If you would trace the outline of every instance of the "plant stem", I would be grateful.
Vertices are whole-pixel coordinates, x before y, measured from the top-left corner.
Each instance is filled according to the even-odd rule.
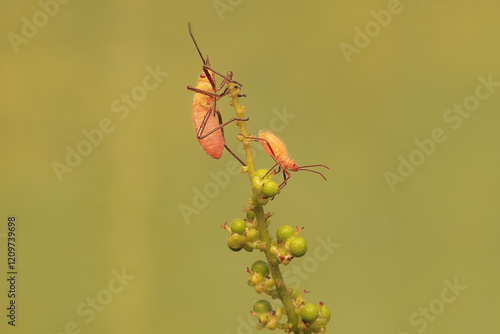
[[[296,312],[290,292],[288,291],[279,267],[280,262],[276,256],[271,251],[271,238],[268,230],[263,206],[258,201],[258,192],[252,187],[252,199],[251,197],[252,210],[255,214],[258,225],[257,228],[263,244],[261,249],[265,254],[272,277],[274,279],[277,293],[284,306],[284,310],[287,315],[288,321],[292,326],[291,330],[296,334],[299,334],[298,324],[299,318]],[[244,118],[244,115],[246,107],[241,105],[239,99],[240,88],[233,83],[229,83],[228,86],[229,95],[232,99],[230,103],[235,109],[238,118]],[[244,139],[243,143],[246,161],[246,171],[248,174],[251,185],[256,170],[251,145],[251,140]],[[249,135],[245,121],[236,121],[242,135],[248,137]]]

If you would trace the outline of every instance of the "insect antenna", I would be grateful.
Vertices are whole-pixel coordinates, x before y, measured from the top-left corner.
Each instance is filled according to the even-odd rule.
[[[298,170],[305,171],[307,171],[315,173],[321,175],[325,181],[327,180],[326,178],[321,172],[313,170],[306,168],[307,167],[324,167],[328,169],[328,170],[330,169],[326,166],[322,165],[308,165],[306,166],[302,166],[298,168]]]
[[[194,37],[192,33],[191,28],[190,22],[188,22],[188,27],[190,35],[194,43],[201,58],[204,64],[206,64],[206,62],[200,50]]]

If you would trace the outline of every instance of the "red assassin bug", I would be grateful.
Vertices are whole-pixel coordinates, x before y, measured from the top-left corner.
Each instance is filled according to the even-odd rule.
[[[243,136],[244,138],[259,141],[266,152],[268,154],[277,162],[271,168],[268,173],[272,170],[274,174],[274,168],[278,166],[278,174],[282,169],[284,179],[283,183],[280,184],[279,189],[280,190],[286,185],[288,180],[291,176],[290,171],[301,171],[299,170],[307,171],[319,174],[327,181],[326,177],[320,172],[308,169],[310,167],[323,167],[329,170],[327,166],[319,164],[315,165],[298,166],[296,162],[288,155],[285,145],[277,136],[270,132],[260,132],[258,138],[254,137],[247,137]]]
[[[191,27],[188,23],[189,32],[193,41],[204,64],[202,68],[203,70],[199,78],[199,81],[196,87],[187,86],[187,89],[195,92],[195,94],[192,106],[193,110],[193,121],[198,141],[206,152],[211,157],[217,159],[221,157],[225,147],[244,167],[245,163],[232,152],[225,143],[224,136],[223,127],[235,121],[246,121],[250,118],[233,118],[223,123],[221,114],[216,106],[216,101],[222,97],[228,94],[227,87],[221,94],[217,94],[224,86],[228,82],[234,83],[240,86],[243,86],[236,81],[231,80],[233,74],[230,70],[226,75],[221,74],[210,67],[209,57],[204,58],[191,31]],[[222,83],[217,87],[215,81],[215,74],[223,78]]]

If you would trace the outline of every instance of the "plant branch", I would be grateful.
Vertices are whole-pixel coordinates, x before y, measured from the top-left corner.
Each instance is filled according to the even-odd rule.
[[[288,321],[292,326],[291,331],[297,334],[301,331],[298,328],[299,317],[293,304],[293,301],[284,281],[279,266],[280,263],[277,257],[271,252],[271,238],[268,229],[263,205],[259,203],[259,197],[258,190],[252,186],[252,180],[256,171],[251,144],[252,140],[248,139],[242,139],[245,154],[246,164],[247,166],[243,168],[248,174],[252,188],[252,196],[251,201],[252,210],[255,214],[258,226],[257,228],[262,242],[260,250],[264,252],[267,260],[270,271],[275,283],[277,293],[284,306],[284,310],[287,315]],[[233,83],[228,83],[228,89],[229,95],[232,99],[230,103],[235,109],[238,118],[244,118],[244,115],[246,107],[241,105],[239,100],[240,88]],[[242,135],[249,138],[249,135],[245,121],[237,121],[236,123],[239,128]]]

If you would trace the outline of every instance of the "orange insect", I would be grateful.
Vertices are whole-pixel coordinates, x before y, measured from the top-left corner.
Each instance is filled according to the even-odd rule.
[[[329,170],[327,166],[319,164],[315,165],[298,166],[296,162],[288,155],[285,145],[277,136],[270,132],[260,132],[258,138],[254,137],[248,137],[242,136],[245,138],[259,141],[266,152],[268,154],[277,162],[269,170],[274,172],[274,168],[278,166],[278,174],[282,169],[284,180],[279,187],[280,191],[284,187],[291,176],[290,171],[307,171],[319,174],[327,181],[326,177],[320,172],[308,169],[310,167],[323,167]]]
[[[215,159],[220,159],[225,147],[242,165],[246,164],[232,152],[225,143],[223,127],[235,121],[247,121],[249,118],[233,118],[223,123],[221,114],[216,105],[217,100],[228,94],[227,87],[221,94],[216,94],[229,82],[234,83],[242,87],[242,85],[236,81],[231,80],[233,73],[229,71],[226,75],[221,74],[210,67],[208,54],[205,60],[201,52],[191,31],[190,23],[188,24],[189,32],[194,43],[203,62],[203,71],[199,77],[199,81],[196,87],[188,86],[187,89],[195,92],[195,94],[192,106],[193,110],[193,121],[196,134],[199,142],[208,155]],[[217,87],[215,80],[215,74],[224,79],[221,84]]]

